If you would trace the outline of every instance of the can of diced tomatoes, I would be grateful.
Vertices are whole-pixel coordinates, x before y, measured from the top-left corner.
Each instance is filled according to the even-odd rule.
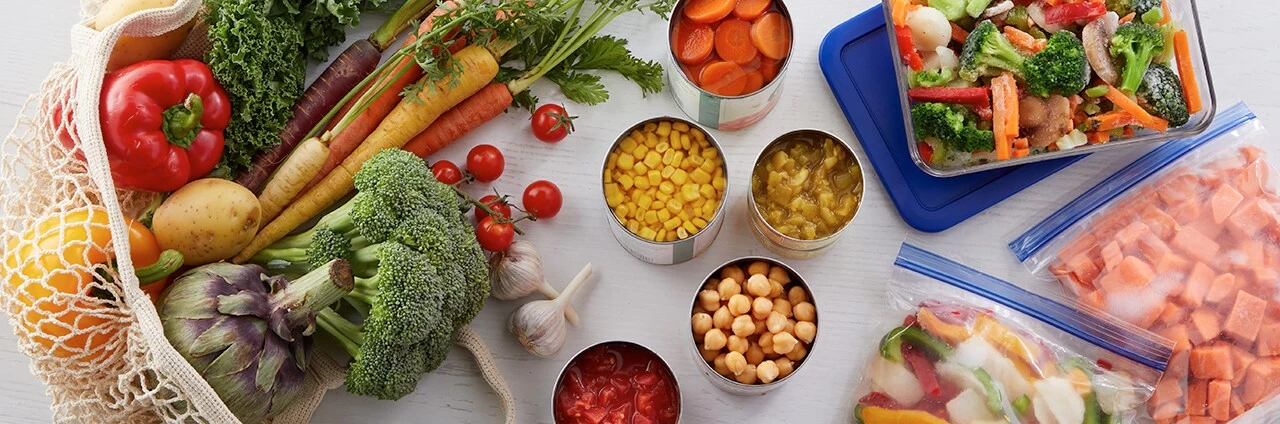
[[[728,173],[725,157],[714,137],[702,127],[688,120],[666,116],[641,121],[622,132],[611,146],[605,156],[601,174],[603,203],[611,232],[621,246],[631,255],[645,262],[658,265],[672,265],[690,260],[707,250],[714,241],[722,225],[728,191],[727,179]],[[664,122],[671,126],[688,127],[684,135],[693,141],[704,139],[720,163],[719,169],[708,173],[721,188],[719,198],[703,202],[701,206],[693,206],[701,209],[701,214],[695,220],[698,224],[693,231],[683,230],[683,237],[667,241],[658,241],[642,236],[643,230],[638,228],[629,228],[625,212],[619,217],[618,207],[610,203],[611,192],[628,191],[623,183],[614,179],[614,168],[618,159],[614,155],[633,132],[645,130],[654,126],[660,126]],[[659,179],[665,178],[666,166],[660,166],[653,170],[659,172]],[[652,193],[658,197],[651,202],[657,203],[663,197],[655,186]],[[625,196],[619,204],[635,203],[634,199]],[[668,216],[657,220],[663,222],[670,220]],[[673,211],[667,211],[667,215],[674,215]],[[645,205],[640,205],[644,209],[650,209]],[[669,142],[664,140],[657,145]],[[670,231],[682,231],[678,228]]]
[[[669,44],[666,73],[676,103],[687,115],[705,127],[725,131],[737,131],[748,127],[760,121],[775,107],[781,96],[784,76],[789,67],[794,35],[790,13],[782,0],[773,0],[763,14],[757,16],[753,13],[743,16],[736,11],[715,22],[703,23],[694,22],[686,16],[685,9],[691,1],[682,0],[677,3],[670,20],[668,34]],[[780,47],[768,50],[776,59],[763,54],[757,49],[753,59],[738,58],[724,61],[714,47],[706,58],[699,54],[686,55],[687,49],[682,45],[692,38],[686,34],[714,33],[713,44],[753,43],[762,26],[775,33],[770,39]],[[716,74],[718,81],[733,80],[735,75],[741,75],[748,82],[740,91],[736,86],[726,89],[725,85],[702,81],[702,75]],[[719,28],[726,25],[743,27],[751,25],[747,39],[728,36],[730,30]],[[707,72],[707,68],[721,62],[731,62],[733,66],[718,66],[717,71],[736,69],[728,72]],[[695,44],[705,45],[705,36]],[[769,25],[760,25],[766,20]],[[735,31],[740,36],[744,31]]]

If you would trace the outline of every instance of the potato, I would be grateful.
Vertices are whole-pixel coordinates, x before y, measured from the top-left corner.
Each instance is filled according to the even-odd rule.
[[[164,34],[153,37],[137,37],[121,36],[113,49],[106,68],[107,73],[147,59],[169,59],[186,39],[193,25],[193,21]],[[177,0],[109,0],[101,6],[95,18],[93,28],[100,31],[134,13],[146,10],[169,7],[175,4]]]
[[[206,178],[189,183],[170,195],[155,212],[153,220],[153,231],[162,248],[179,250],[184,256],[186,266],[196,266],[219,261],[232,257],[246,247],[256,234],[261,223],[261,208],[257,199],[248,189],[231,181],[214,178]]]

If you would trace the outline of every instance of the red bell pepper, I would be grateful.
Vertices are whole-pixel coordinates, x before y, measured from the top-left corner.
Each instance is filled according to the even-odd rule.
[[[231,107],[227,93],[215,80],[208,66],[196,60],[181,59],[177,60],[150,60],[137,63],[107,75],[103,82],[99,110],[102,134],[114,181],[121,188],[158,192],[174,191],[191,181],[207,175],[219,163],[225,144],[223,132],[230,119]]]
[[[923,69],[923,61],[921,56],[914,47],[913,39],[909,28],[901,25],[895,25],[895,34],[897,39],[898,49],[904,63],[906,63],[912,70],[919,71]]]
[[[931,163],[934,150],[932,146],[926,142],[920,140],[917,144],[917,150],[922,160],[927,163]],[[909,326],[915,324],[915,315],[909,315],[904,321],[904,326]]]
[[[870,406],[894,410],[903,409],[903,406],[882,392],[872,391],[858,400],[858,405]]]
[[[942,390],[935,367],[923,353],[908,343],[902,343],[902,353],[905,360],[920,383],[923,390],[928,398],[937,400],[942,398]]]
[[[918,102],[933,102],[968,105],[977,108],[991,108],[990,91],[989,87],[920,87],[908,90],[908,96],[910,100]]]
[[[1065,3],[1049,7],[1044,10],[1045,24],[1056,24],[1096,18],[1107,13],[1106,5],[1102,2],[1093,2],[1089,2],[1069,3]]]

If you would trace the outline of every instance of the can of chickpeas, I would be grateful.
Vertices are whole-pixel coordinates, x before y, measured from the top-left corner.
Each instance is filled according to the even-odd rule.
[[[676,103],[689,116],[705,127],[725,131],[738,131],[759,122],[775,107],[782,94],[783,77],[789,67],[789,55],[795,42],[791,16],[783,0],[762,3],[758,10],[738,8],[726,15],[716,13],[706,14],[696,9],[689,9],[690,0],[677,1],[669,26],[669,46],[666,74]]]
[[[688,120],[665,116],[642,121],[622,132],[611,146],[602,166],[603,195],[611,232],[623,248],[634,257],[651,264],[668,265],[685,262],[701,254],[713,243],[722,225],[728,187],[726,161],[718,143],[704,128]]]
[[[806,259],[818,256],[831,249],[860,210],[865,175],[856,153],[844,142],[830,133],[814,129],[799,129],[784,134],[773,141],[762,150],[753,167],[747,205],[752,231],[760,243],[779,255],[795,259]]]
[[[764,395],[788,381],[805,366],[816,344],[818,332],[818,310],[811,288],[793,268],[777,260],[765,257],[750,256],[729,261],[716,268],[700,284],[692,302],[691,337],[690,350],[702,374],[717,388],[734,395]]]

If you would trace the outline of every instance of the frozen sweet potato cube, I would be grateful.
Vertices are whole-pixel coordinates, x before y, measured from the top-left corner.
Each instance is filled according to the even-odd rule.
[[[1245,291],[1239,291],[1223,326],[1223,332],[1228,336],[1238,341],[1246,341],[1251,342],[1255,340],[1262,322],[1267,305],[1265,301]]]
[[[1157,404],[1152,403],[1154,405],[1151,410],[1151,418],[1155,420],[1157,424],[1162,423],[1174,423],[1176,418],[1182,411],[1182,407],[1180,403],[1168,402],[1167,403]],[[1154,401],[1154,397],[1151,399]]]
[[[1177,222],[1173,217],[1151,204],[1146,204],[1140,213],[1141,218],[1151,230],[1152,233],[1164,240],[1169,239],[1178,230],[1179,226]]]
[[[1189,349],[1181,351],[1175,351],[1166,367],[1166,370],[1163,378],[1171,378],[1181,380],[1187,377],[1189,373]]]
[[[1280,287],[1280,274],[1274,269],[1264,267],[1264,268],[1253,269],[1253,284],[1255,288],[1274,294],[1274,292],[1279,285]]]
[[[1224,238],[1222,245],[1229,246],[1222,255],[1224,264],[1218,268],[1225,269],[1230,268],[1236,270],[1249,270],[1262,269],[1266,267],[1266,257],[1265,248],[1262,242],[1257,240],[1253,237],[1245,237],[1233,238],[1228,236]]]
[[[1230,419],[1234,419],[1242,414],[1246,411],[1246,407],[1240,397],[1239,393],[1235,393],[1233,392],[1230,399]],[[1233,387],[1237,384],[1233,383]]]
[[[1216,379],[1231,380],[1233,376],[1230,348],[1226,345],[1214,344],[1193,347],[1190,352],[1190,368],[1191,376],[1200,379]]]
[[[1207,414],[1217,420],[1225,421],[1230,419],[1230,408],[1231,386],[1230,381],[1224,380],[1213,380],[1208,384],[1207,395]]]
[[[1183,256],[1175,253],[1168,253],[1156,262],[1155,271],[1160,275],[1168,275],[1176,273],[1183,273],[1189,271],[1193,264]]]
[[[1262,149],[1253,145],[1247,145],[1240,147],[1240,155],[1244,160],[1246,164],[1255,166],[1260,165],[1265,166],[1265,161],[1266,152]]]
[[[1216,312],[1208,309],[1199,309],[1192,312],[1190,316],[1189,338],[1194,346],[1198,346],[1216,338],[1221,332],[1220,322]]]
[[[1214,271],[1202,262],[1197,262],[1192,268],[1187,277],[1184,289],[1179,296],[1180,302],[1189,308],[1194,309],[1202,305],[1207,294],[1212,284],[1215,275]]]
[[[1100,290],[1086,292],[1080,295],[1079,302],[1089,306],[1100,311],[1107,311],[1104,295]]]
[[[1171,324],[1157,332],[1161,336],[1175,343],[1173,350],[1176,353],[1190,349],[1191,344],[1187,327],[1185,324]]]
[[[1115,268],[1101,277],[1098,281],[1099,288],[1109,293],[1126,292],[1132,290],[1140,290],[1148,286],[1155,276],[1155,272],[1148,263],[1135,256],[1126,256],[1119,262]]]
[[[1187,395],[1186,414],[1193,416],[1207,416],[1207,400],[1208,380],[1191,379],[1187,384]]]
[[[1274,320],[1261,326],[1256,341],[1256,351],[1258,355],[1265,356],[1280,356],[1280,323]]]
[[[1177,303],[1175,302],[1168,302],[1164,306],[1158,321],[1172,327],[1176,325],[1183,327],[1183,331],[1185,334],[1185,324],[1182,324],[1187,316],[1187,310]]]
[[[1196,200],[1190,200],[1169,207],[1168,212],[1180,223],[1187,223],[1192,222],[1199,218],[1202,214],[1202,209],[1200,201]]]
[[[1280,220],[1275,209],[1261,197],[1247,200],[1228,220],[1225,226],[1233,232],[1241,236],[1253,236],[1263,229],[1276,224]]]
[[[1236,282],[1235,275],[1230,273],[1221,274],[1214,278],[1205,297],[1205,301],[1216,304],[1227,298],[1235,287]]]
[[[1211,262],[1220,249],[1218,243],[1206,236],[1201,232],[1193,228],[1183,228],[1181,231],[1177,232],[1171,240],[1170,244],[1173,248],[1183,252],[1192,258],[1205,262]]]
[[[1253,405],[1280,390],[1280,358],[1271,357],[1257,360],[1250,365],[1241,399],[1247,405]]]
[[[1066,271],[1071,274],[1073,278],[1082,283],[1091,284],[1100,275],[1100,270],[1094,263],[1084,252],[1073,256],[1064,263]]]
[[[1243,384],[1248,368],[1256,358],[1250,351],[1243,347],[1234,344],[1231,348],[1233,375],[1233,379],[1232,383],[1233,387],[1240,386]]]
[[[1180,175],[1176,175],[1159,186],[1157,193],[1159,199],[1168,205],[1176,205],[1181,203],[1198,201],[1197,197],[1200,186],[1198,179],[1194,175],[1183,173]]]
[[[1180,424],[1218,424],[1216,420],[1210,417],[1204,416],[1187,416],[1187,420],[1183,423],[1177,423]]]
[[[1182,412],[1182,407],[1181,403],[1184,394],[1179,380],[1171,378],[1162,378],[1156,385],[1149,404],[1156,407],[1173,403],[1178,409],[1174,413]]]
[[[1103,262],[1103,270],[1110,272],[1119,266],[1125,255],[1122,248],[1119,243],[1115,241],[1111,241],[1102,247],[1100,251],[1100,255]]]
[[[1141,234],[1135,244],[1137,249],[1148,262],[1154,264],[1160,261],[1172,251],[1156,234],[1148,232]]]
[[[1234,188],[1227,184],[1222,184],[1215,190],[1210,199],[1209,203],[1212,217],[1215,223],[1221,224],[1226,221],[1244,198],[1242,194]]]
[[[1118,242],[1123,248],[1128,249],[1132,247],[1136,247],[1135,244],[1143,234],[1148,234],[1151,230],[1143,221],[1133,221],[1114,234],[1114,240]]]

